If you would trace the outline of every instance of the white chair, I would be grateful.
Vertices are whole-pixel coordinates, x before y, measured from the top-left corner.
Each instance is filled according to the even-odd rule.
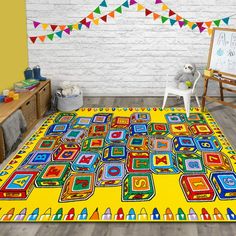
[[[197,93],[196,88],[197,83],[201,77],[201,74],[198,70],[197,73],[197,77],[194,82],[193,87],[190,89],[183,90],[178,88],[169,86],[167,84],[165,91],[165,92],[162,109],[164,109],[167,99],[168,95],[171,94],[179,96],[182,96],[184,101],[185,110],[186,110],[187,117],[189,117],[190,109],[190,104],[191,96],[195,96],[198,105],[200,108],[200,105]]]

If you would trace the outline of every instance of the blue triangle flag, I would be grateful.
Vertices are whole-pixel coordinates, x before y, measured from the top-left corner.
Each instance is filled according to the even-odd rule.
[[[170,23],[172,27],[176,22],[176,20],[172,19],[170,19]]]
[[[82,24],[78,24],[78,29],[81,30],[82,28]]]
[[[192,30],[194,30],[197,26],[197,24],[195,24],[192,26]]]
[[[101,4],[99,5],[102,7],[107,7],[107,5],[106,0],[103,0]]]
[[[225,24],[228,25],[229,21],[229,17],[222,19]]]
[[[62,37],[62,32],[64,31],[59,31],[55,33],[57,34],[56,35],[60,38]]]
[[[121,5],[128,8],[129,8],[129,4],[128,0]]]

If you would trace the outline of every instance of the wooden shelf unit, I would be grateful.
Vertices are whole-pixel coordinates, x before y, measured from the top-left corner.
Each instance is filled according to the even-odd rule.
[[[47,81],[43,81],[32,91],[21,93],[19,100],[16,100],[9,103],[0,103],[0,164],[5,158],[5,146],[2,125],[7,118],[12,114],[19,109],[21,109],[25,118],[27,122],[27,130],[24,134],[25,137],[32,129],[50,107],[51,93],[51,84],[50,80],[45,80]]]

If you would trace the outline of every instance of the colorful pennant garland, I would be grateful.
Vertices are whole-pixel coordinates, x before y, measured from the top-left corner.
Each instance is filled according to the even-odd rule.
[[[157,13],[148,9],[143,5],[139,3],[135,0],[127,0],[122,4],[112,11],[107,14],[97,17],[94,14],[101,15],[101,7],[108,7],[106,0],[103,0],[95,9],[84,18],[80,21],[74,24],[66,25],[62,25],[42,23],[37,21],[33,21],[33,25],[35,29],[41,25],[43,30],[50,30],[53,32],[47,35],[35,36],[30,36],[29,38],[33,44],[38,39],[43,43],[47,37],[51,42],[55,38],[55,34],[58,38],[62,38],[63,35],[70,35],[73,30],[81,30],[83,26],[90,29],[91,24],[98,25],[101,21],[107,23],[108,17],[115,18],[116,13],[123,14],[123,8],[128,8],[133,5],[137,5],[137,11],[144,11],[146,17],[153,15],[152,16],[154,21],[160,19],[161,23],[163,24],[167,22],[172,26],[177,24],[181,28],[186,26],[193,30],[197,27],[200,33],[207,31],[210,36],[213,31],[212,27],[215,26],[219,27],[223,21],[223,23],[228,26],[230,18],[236,14],[220,19],[210,21],[202,22],[204,21],[198,22],[193,22],[186,19],[181,16],[171,9],[161,0],[156,0],[155,3],[158,4],[162,4],[161,10],[167,12],[168,10],[168,16],[164,16]]]

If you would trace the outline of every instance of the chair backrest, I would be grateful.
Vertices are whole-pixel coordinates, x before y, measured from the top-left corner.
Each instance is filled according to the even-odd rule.
[[[192,89],[192,93],[194,93],[196,89],[196,86],[198,82],[201,77],[201,73],[199,71],[195,71],[197,72],[197,77],[194,82]]]

